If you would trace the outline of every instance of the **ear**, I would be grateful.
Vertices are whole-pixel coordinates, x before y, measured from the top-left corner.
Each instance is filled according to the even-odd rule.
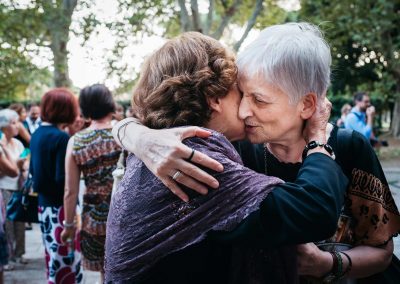
[[[221,99],[217,97],[213,97],[211,98],[207,98],[207,101],[210,108],[214,111],[220,113],[222,109],[221,100]]]
[[[302,119],[306,120],[310,118],[314,113],[316,109],[318,99],[316,94],[314,93],[308,93],[308,94],[304,96],[301,100],[300,109],[300,115]]]

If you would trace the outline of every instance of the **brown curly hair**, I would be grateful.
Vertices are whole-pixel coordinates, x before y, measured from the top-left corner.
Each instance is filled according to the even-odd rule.
[[[227,51],[217,40],[197,32],[187,32],[169,41],[147,59],[142,68],[139,81],[135,88],[132,103],[132,107],[136,117],[146,126],[156,129],[189,125],[204,126],[209,121],[212,111],[209,107],[207,98],[225,97],[237,78],[237,69],[234,56]]]

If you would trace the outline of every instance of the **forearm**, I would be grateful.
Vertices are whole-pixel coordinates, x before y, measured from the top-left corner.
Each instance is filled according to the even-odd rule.
[[[112,129],[112,133],[115,140],[122,148],[124,148],[130,152],[137,154],[137,139],[135,138],[141,137],[144,132],[149,131],[149,128],[139,123],[139,121],[135,118],[126,118],[116,123]],[[128,133],[134,133],[134,135],[128,135]]]
[[[269,197],[264,200],[261,206],[261,217],[264,229],[275,233],[270,237],[277,239],[273,242],[287,244],[302,243],[321,240],[330,236],[334,232],[343,202],[345,192],[347,185],[347,179],[336,162],[324,155],[316,154],[312,154],[305,161],[299,173],[295,183],[286,183],[278,186],[275,191],[271,193]]]
[[[65,188],[64,197],[64,210],[65,222],[70,224],[73,223],[75,215],[76,210],[76,206],[79,192],[79,188],[67,188],[69,187]]]
[[[386,269],[389,264],[390,264],[393,252],[393,243],[391,240],[386,246],[382,248],[367,246],[358,246],[350,250],[345,251],[350,257],[352,261],[352,268],[350,272],[346,277],[353,278],[363,278],[380,272]]]
[[[9,153],[7,149],[1,148],[4,150],[3,151],[0,155],[0,172],[1,172],[6,175],[12,177],[17,177],[19,174],[19,169],[17,163],[11,159]]]
[[[330,158],[323,155],[314,154],[305,163],[304,169],[300,172],[296,183],[285,183],[277,186],[261,203],[260,209],[250,215],[232,232],[214,232],[209,236],[221,242],[254,247],[269,247],[321,240],[332,235],[337,225],[337,219],[343,202],[343,198],[347,184],[347,179],[337,164]],[[329,171],[329,179],[327,177]]]

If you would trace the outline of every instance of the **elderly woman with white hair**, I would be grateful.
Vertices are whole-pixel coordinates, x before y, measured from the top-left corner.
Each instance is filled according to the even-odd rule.
[[[21,173],[20,170],[27,166],[25,162],[27,159],[21,159],[20,156],[24,151],[24,147],[22,143],[14,137],[18,135],[18,125],[19,115],[13,110],[5,109],[0,111],[0,127],[2,134],[0,141],[0,147],[3,155],[7,158],[8,168],[11,168],[11,171],[4,171],[0,176],[0,188],[2,192],[5,205],[11,199],[13,192],[18,190],[18,177]],[[17,261],[21,263],[26,263],[26,260],[22,256],[25,252],[25,224],[22,222],[15,222],[8,220],[5,223],[6,232],[9,249],[10,260]],[[7,266],[6,268],[12,269],[12,266]]]
[[[302,164],[304,155],[311,149],[326,146],[318,141],[306,143],[302,134],[306,121],[315,110],[318,102],[325,99],[330,80],[331,53],[329,47],[318,28],[308,23],[287,23],[266,28],[260,33],[259,37],[238,55],[237,63],[239,69],[238,86],[243,95],[239,110],[239,116],[245,121],[247,138],[253,145],[247,142],[241,142],[237,146],[245,165],[259,172],[278,177],[286,181],[294,181]],[[329,138],[327,142],[333,149],[336,155],[336,160],[350,181],[336,233],[329,239],[318,245],[311,243],[298,246],[298,273],[320,279],[320,281],[338,281],[344,278],[349,279],[357,278],[360,283],[364,277],[368,281],[392,283],[386,276],[391,273],[383,273],[390,263],[398,265],[398,260],[393,254],[393,244],[392,237],[400,232],[400,216],[379,161],[369,143],[360,134],[328,125],[326,132]],[[178,142],[180,138],[196,135],[196,128],[161,130],[150,130],[126,120],[115,126],[115,134],[124,133],[122,144],[141,158],[146,164],[174,193],[183,198],[187,198],[186,194],[179,189],[178,182],[201,193],[207,192],[206,186],[213,187],[214,180],[202,170],[187,161],[192,149]],[[196,151],[196,162],[204,167],[216,168],[218,163]],[[171,175],[177,170],[183,173],[179,180],[171,180]],[[296,217],[287,212],[287,217],[295,222]],[[140,139],[135,137],[138,130],[141,134]],[[328,243],[332,243],[329,249]]]

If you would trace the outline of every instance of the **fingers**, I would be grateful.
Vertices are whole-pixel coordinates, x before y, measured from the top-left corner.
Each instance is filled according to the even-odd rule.
[[[175,181],[186,186],[187,187],[199,193],[204,195],[208,193],[208,190],[206,186],[190,176],[189,176],[182,172],[180,172],[180,174],[176,179],[175,177]]]
[[[223,167],[222,164],[206,155],[198,151],[196,151],[193,156],[191,160],[191,162],[195,163],[202,166],[213,170],[218,172],[222,172],[223,171]],[[189,151],[188,150],[188,155],[185,157],[189,157],[192,151],[192,149],[188,147]],[[191,174],[189,173],[188,173],[189,175]]]
[[[207,130],[203,129],[199,127],[184,127],[186,128],[182,128],[176,129],[177,133],[181,138],[181,140],[192,137],[196,137],[205,138],[209,137],[211,134],[211,132]]]
[[[173,194],[174,194],[183,201],[186,202],[190,201],[189,200],[189,198],[187,195],[177,184],[177,183],[172,180],[172,178],[164,178],[166,179],[161,179],[162,183],[168,188],[170,189]]]

